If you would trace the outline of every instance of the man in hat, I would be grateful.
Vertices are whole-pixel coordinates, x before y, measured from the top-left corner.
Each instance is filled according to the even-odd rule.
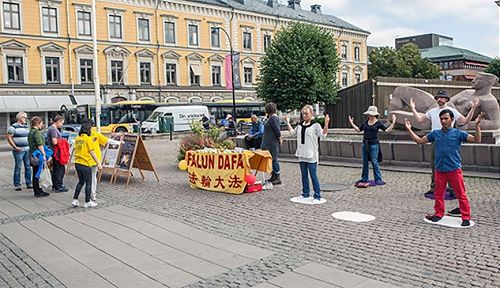
[[[450,99],[448,93],[444,90],[439,90],[434,98],[438,106],[429,110],[425,114],[419,113],[416,109],[416,104],[413,98],[410,99],[410,106],[415,120],[420,123],[430,120],[431,122],[431,130],[433,131],[442,129],[442,127],[439,115],[443,110],[448,109],[453,113],[451,127],[454,127],[456,121],[458,125],[466,125],[471,119],[477,106],[477,101],[473,102],[471,110],[466,117],[462,115],[455,109],[447,105]],[[431,157],[430,161],[432,173],[431,176],[430,190],[424,194],[429,198],[434,198],[435,182],[435,143],[432,141],[431,148]],[[453,199],[454,197],[455,199],[453,191],[450,187],[449,190]],[[449,212],[460,212],[456,208]]]

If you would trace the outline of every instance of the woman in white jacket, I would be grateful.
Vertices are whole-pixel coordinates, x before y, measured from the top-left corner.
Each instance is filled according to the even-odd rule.
[[[320,124],[314,121],[314,108],[310,105],[306,105],[301,110],[303,121],[293,129],[289,122],[288,116],[286,119],[290,135],[297,135],[297,148],[295,156],[297,156],[299,160],[302,178],[302,187],[303,185],[301,200],[305,200],[310,197],[309,179],[308,174],[310,175],[312,181],[314,193],[314,198],[311,203],[316,204],[321,202],[320,185],[317,175],[317,167],[319,159],[318,138],[322,139],[325,138],[328,132],[328,127],[330,118],[327,114],[325,117],[325,124],[323,129]]]

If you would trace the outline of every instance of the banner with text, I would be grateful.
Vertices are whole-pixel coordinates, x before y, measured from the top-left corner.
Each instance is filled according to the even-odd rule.
[[[188,169],[188,177],[191,187],[212,191],[224,192],[234,194],[242,194],[246,185],[245,177],[250,171],[249,158],[254,154],[243,151],[241,152],[231,151],[211,152],[200,150],[195,150],[186,152],[185,160],[187,161]]]

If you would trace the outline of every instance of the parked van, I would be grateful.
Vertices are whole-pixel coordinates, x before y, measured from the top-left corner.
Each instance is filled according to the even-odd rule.
[[[190,131],[190,123],[194,121],[199,121],[204,115],[209,117],[208,107],[201,105],[173,105],[171,106],[164,106],[156,108],[150,116],[146,120],[142,122],[141,129],[142,133],[155,133],[159,132],[159,121],[160,117],[167,116],[173,116],[174,132],[181,131]]]

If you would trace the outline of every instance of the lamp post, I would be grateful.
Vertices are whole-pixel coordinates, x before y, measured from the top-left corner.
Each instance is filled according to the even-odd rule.
[[[93,54],[94,84],[95,102],[96,108],[95,123],[98,133],[101,129],[101,123],[100,119],[101,111],[101,105],[100,88],[98,64],[97,42],[97,38],[96,25],[97,25],[96,18],[96,0],[92,0],[91,6],[92,12],[92,24],[91,24],[93,39]]]
[[[219,27],[213,27],[211,33],[215,35],[217,30],[218,31],[222,30],[225,34],[227,37],[229,41],[230,50],[231,68],[231,81],[232,85],[231,86],[232,94],[232,98],[233,108],[232,106],[234,121],[237,121],[236,117],[236,113],[235,94],[234,75],[233,49],[231,41],[231,38],[227,31],[223,28]]]
[[[500,57],[500,0],[497,0],[493,2],[498,6],[498,10],[499,26],[499,43],[498,41],[499,47],[499,52],[498,57]]]

